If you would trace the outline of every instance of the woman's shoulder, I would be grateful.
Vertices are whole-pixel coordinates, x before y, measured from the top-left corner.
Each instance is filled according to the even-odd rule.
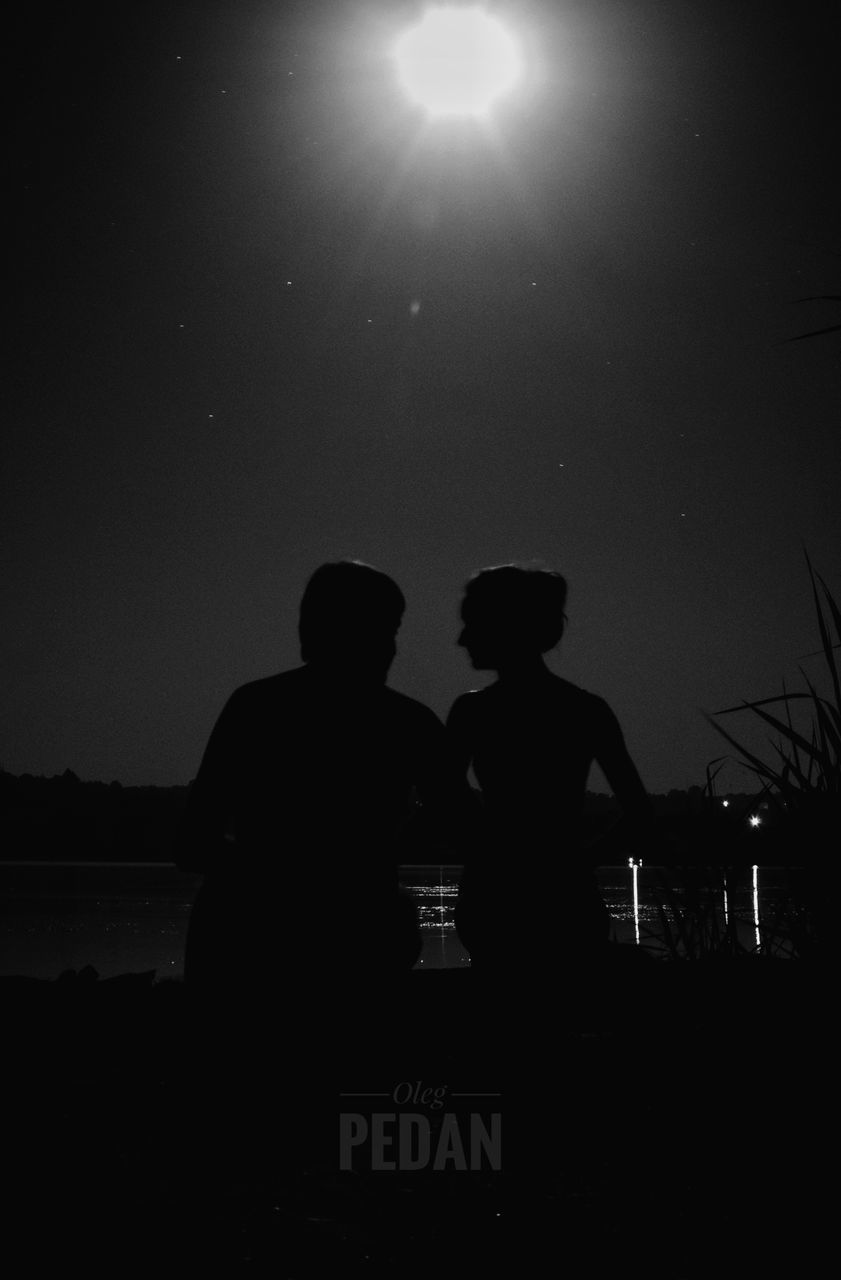
[[[467,691],[456,698],[453,703],[453,708],[458,707],[465,707],[478,705],[477,700],[482,698],[490,692],[490,688],[486,688]]]
[[[467,692],[456,698],[447,717],[449,727],[474,724],[485,719],[509,715],[513,707],[524,706],[530,714],[538,703],[543,713],[560,714],[568,721],[575,720],[595,726],[612,722],[615,718],[610,706],[604,698],[552,673],[546,682],[541,682],[538,695],[534,689],[524,700],[522,690],[513,692],[497,682],[484,688]]]
[[[451,713],[458,708],[460,712],[469,712],[477,709],[486,704],[488,700],[492,700],[494,691],[498,688],[497,683],[487,687],[468,691],[456,697],[452,705]]]
[[[458,728],[469,725],[482,715],[488,701],[489,689],[479,689],[466,692],[458,696],[453,703],[447,716],[446,723],[449,729]]]
[[[610,722],[616,719],[610,705],[603,697],[560,677],[553,675],[552,687],[555,696],[568,712],[588,721]]]
[[[582,703],[598,704],[607,705],[604,699],[599,695],[553,673],[552,678],[552,684],[558,691],[560,695]]]
[[[420,726],[427,728],[441,728],[441,721],[434,711],[424,703],[388,686],[384,686],[378,692],[381,703],[391,715]]]

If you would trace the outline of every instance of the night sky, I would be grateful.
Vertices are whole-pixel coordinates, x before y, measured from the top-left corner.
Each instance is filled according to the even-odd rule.
[[[726,749],[700,713],[796,684],[798,660],[818,647],[803,546],[831,586],[841,593],[838,334],[790,344],[784,340],[841,320],[837,304],[796,300],[838,291],[837,36],[822,5],[723,0],[537,0],[492,6],[522,43],[527,76],[486,123],[428,123],[398,87],[387,50],[421,6],[387,0],[270,4],[262,0],[34,5],[18,30],[13,103],[11,394],[2,468],[4,697],[0,714],[0,763],[5,769],[137,783],[184,783],[194,776],[213,719],[235,685],[297,663],[296,609],[307,576],[325,559],[359,556],[395,576],[409,600],[391,683],[444,715],[457,694],[482,682],[455,645],[460,588],[470,573],[493,562],[539,559],[569,577],[569,628],[552,668],[609,700],[651,791],[703,783],[706,762]]]

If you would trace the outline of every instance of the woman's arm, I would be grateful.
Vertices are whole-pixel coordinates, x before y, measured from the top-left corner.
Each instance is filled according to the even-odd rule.
[[[424,715],[418,718],[415,735],[415,784],[421,807],[413,824],[415,834],[421,841],[450,847],[457,861],[462,857],[472,837],[474,798],[467,781],[467,769],[456,750],[453,738],[433,713],[424,709]]]
[[[453,760],[465,780],[472,762],[473,752],[472,709],[471,694],[463,694],[454,702],[446,721],[446,730]]]
[[[481,793],[470,784],[468,774],[473,761],[475,734],[475,695],[468,693],[457,698],[450,710],[446,723],[446,734],[449,755],[459,780],[461,791],[461,800],[459,830],[459,842],[463,863],[472,865],[487,843],[487,837]]]
[[[597,730],[594,756],[621,808],[622,816],[618,823],[599,840],[593,848],[601,855],[621,849],[637,859],[649,851],[653,835],[653,805],[627,748],[619,722],[612,710],[603,702]]]

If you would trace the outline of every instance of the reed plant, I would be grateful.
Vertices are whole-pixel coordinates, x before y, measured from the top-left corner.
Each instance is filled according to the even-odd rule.
[[[781,694],[728,707],[714,713],[715,718],[749,712],[774,731],[769,740],[770,758],[763,759],[708,714],[707,720],[734,750],[739,761],[754,775],[760,785],[756,803],[766,797],[775,807],[774,820],[763,835],[762,849],[775,864],[805,869],[805,875],[792,876],[791,910],[784,926],[798,955],[817,955],[828,938],[828,894],[818,882],[819,873],[830,868],[841,832],[841,677],[836,654],[841,645],[841,611],[829,588],[805,552],[821,647],[812,656],[823,657],[829,692],[821,694],[802,666],[799,670],[806,688],[795,690],[782,689]]]
[[[798,857],[819,860],[837,834],[841,797],[841,679],[835,654],[841,645],[841,611],[822,577],[814,570],[807,552],[806,561],[809,572],[821,646],[816,655],[824,658],[831,695],[822,695],[801,666],[800,670],[806,689],[792,692],[783,687],[782,694],[729,707],[714,713],[717,718],[747,711],[758,717],[775,732],[770,741],[772,760],[762,760],[711,716],[706,718],[734,749],[739,759],[762,785],[762,791],[776,801],[782,821],[778,827],[781,837],[794,841]],[[795,727],[793,709],[799,705],[810,713],[810,724],[805,730]]]
[[[801,666],[800,671],[805,687],[726,708],[705,717],[736,753],[716,758],[707,767],[702,809],[692,822],[692,840],[711,855],[702,874],[684,868],[679,889],[661,869],[651,890],[659,926],[646,930],[643,942],[655,955],[701,960],[752,956],[806,958],[821,956],[829,936],[829,911],[832,898],[823,882],[833,863],[841,832],[841,677],[836,654],[841,645],[841,611],[828,587],[805,552],[821,647],[812,656],[823,657],[829,691],[823,694]],[[750,864],[776,865],[784,881],[779,899],[764,906],[758,919],[749,911],[731,909],[725,914],[723,904],[728,889],[737,886]],[[758,788],[743,813],[725,810],[716,794],[716,779],[724,763],[735,758],[754,775]],[[718,722],[717,718],[748,712],[772,730],[769,758],[763,759]],[[759,830],[747,832],[748,817],[768,808],[768,819]],[[693,848],[693,861],[697,862],[699,849]]]
[[[832,333],[841,332],[841,324],[836,323],[832,325],[827,326],[798,335],[784,341],[788,342],[802,341]],[[797,302],[813,302],[817,301],[841,303],[841,295],[813,295],[804,298],[798,299]]]
[[[672,960],[687,959],[704,960],[739,954],[743,951],[732,912],[725,916],[723,902],[726,891],[726,870],[722,868],[684,868],[681,873],[681,888],[676,887],[664,869],[658,867],[652,893],[659,927],[643,930],[646,946]]]
[[[778,900],[764,903],[757,916],[752,909],[735,905],[751,891],[744,882],[748,869],[744,867],[683,868],[679,887],[674,884],[663,868],[656,869],[656,881],[650,891],[657,914],[657,926],[642,928],[642,944],[653,956],[673,960],[715,961],[742,959],[750,957],[796,959],[811,956],[816,946],[811,914],[803,907],[800,881],[790,874]]]

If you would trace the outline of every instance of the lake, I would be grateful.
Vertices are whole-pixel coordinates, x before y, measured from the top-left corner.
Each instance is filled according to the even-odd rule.
[[[0,973],[55,979],[62,971],[91,965],[102,977],[155,970],[158,978],[182,976],[185,939],[191,907],[201,882],[200,875],[181,872],[171,863],[136,863],[0,862]],[[664,929],[677,936],[681,907],[696,899],[702,903],[708,927],[721,930],[729,921],[736,927],[740,943],[750,950],[762,944],[777,955],[791,954],[787,933],[793,910],[790,898],[790,873],[780,868],[743,868],[725,887],[714,870],[666,871],[660,867],[599,867],[597,876],[612,919],[615,941],[662,948]],[[401,880],[416,900],[424,943],[417,967],[452,968],[471,963],[455,932],[453,916],[461,867],[424,865],[401,868]],[[510,887],[512,910],[508,945],[513,956],[528,948],[528,922],[517,913],[528,888],[528,873],[512,872]],[[673,891],[661,913],[664,883]]]

